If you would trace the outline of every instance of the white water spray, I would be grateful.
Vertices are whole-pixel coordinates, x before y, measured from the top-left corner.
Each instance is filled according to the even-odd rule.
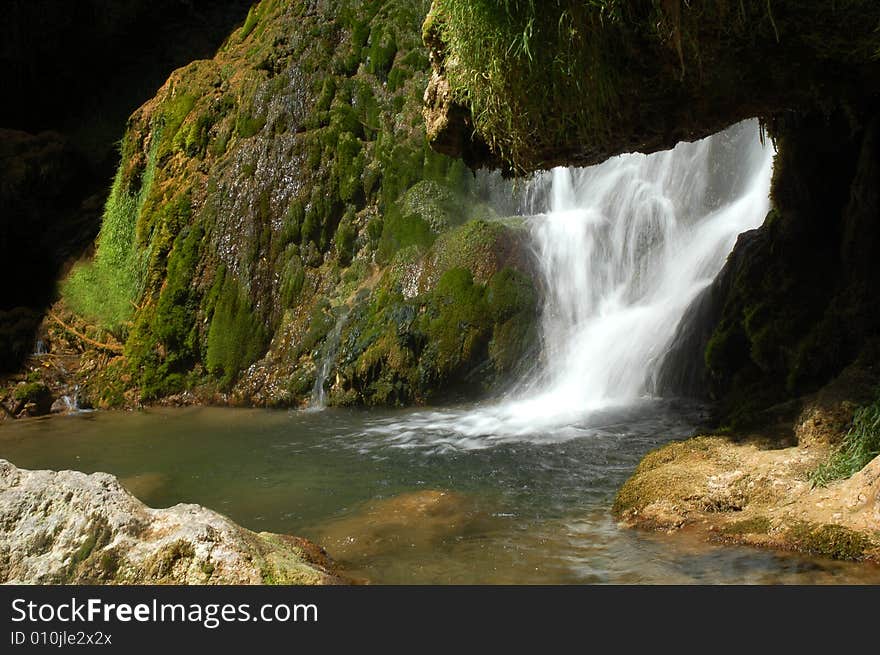
[[[627,155],[586,170],[555,169],[551,174],[550,212],[535,219],[533,231],[548,292],[543,321],[545,368],[539,384],[544,391],[527,402],[524,409],[540,419],[628,403],[645,396],[687,307],[720,271],[740,232],[759,226],[769,210],[768,190],[772,167],[772,148],[762,147],[753,122],[694,144],[682,144],[671,151],[651,156]]]
[[[619,156],[601,165],[585,169],[556,169],[537,178],[529,187],[532,232],[546,292],[543,314],[543,356],[538,372],[500,404],[464,411],[422,412],[397,425],[400,440],[420,439],[426,434],[450,438],[463,447],[479,447],[489,441],[552,434],[562,438],[593,414],[633,405],[650,396],[654,380],[688,306],[718,275],[740,232],[760,226],[768,211],[773,149],[760,142],[757,123],[751,120],[705,140],[649,156],[635,154]]]

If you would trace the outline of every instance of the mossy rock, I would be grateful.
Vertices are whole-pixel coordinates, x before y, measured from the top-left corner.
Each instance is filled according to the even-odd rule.
[[[538,296],[531,276],[507,264],[517,260],[514,248],[496,247],[502,243],[515,243],[515,239],[508,240],[511,229],[497,222],[471,221],[449,233],[444,233],[427,252],[415,244],[397,252],[374,291],[356,301],[344,329],[336,365],[342,382],[331,394],[331,402],[353,404],[358,396],[363,404],[404,404],[431,401],[462,394],[483,394],[500,388],[512,378],[537,345]]]
[[[864,534],[836,524],[815,524],[807,522],[798,522],[787,532],[786,537],[797,549],[808,553],[843,560],[858,560],[862,558],[867,550],[875,546],[871,539]]]

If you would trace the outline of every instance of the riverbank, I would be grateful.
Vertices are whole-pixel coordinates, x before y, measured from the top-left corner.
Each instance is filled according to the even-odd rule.
[[[707,540],[798,552],[844,560],[880,562],[880,458],[876,458],[849,478],[817,485],[815,471],[828,462],[849,429],[857,403],[847,399],[863,398],[872,376],[857,367],[850,367],[835,382],[805,401],[795,421],[787,424],[783,415],[793,407],[781,408],[775,422],[767,422],[763,429],[735,436],[705,435],[666,445],[648,454],[616,496],[613,512],[625,526],[668,532],[688,531],[700,534]]]

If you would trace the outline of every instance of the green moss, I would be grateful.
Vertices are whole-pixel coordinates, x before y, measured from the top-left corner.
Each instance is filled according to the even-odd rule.
[[[143,291],[149,252],[138,249],[137,226],[141,212],[151,193],[156,173],[158,138],[156,138],[148,153],[145,167],[132,177],[123,165],[118,170],[105,207],[102,227],[96,243],[96,253],[93,261],[76,265],[62,287],[62,294],[72,310],[119,336],[125,333],[126,324]],[[129,141],[123,146],[123,158],[136,147]]]
[[[235,125],[235,132],[238,137],[243,139],[252,137],[261,131],[266,126],[266,118],[262,116],[239,115]]]
[[[785,88],[786,108],[809,102],[819,104],[821,82],[810,77],[834,74],[838,66],[868,65],[875,60],[880,41],[876,28],[880,15],[874,2],[863,0],[831,5],[822,0],[757,2],[730,0],[694,0],[686,3],[559,0],[550,4],[531,0],[436,0],[423,27],[423,40],[438,51],[453,101],[469,111],[475,131],[498,159],[517,171],[547,168],[547,158],[574,155],[580,148],[593,162],[656,137],[658,147],[674,123],[670,116],[697,101],[711,106],[748,97],[743,115],[729,114],[728,123],[761,112],[762,104],[778,111],[779,92]],[[679,135],[693,134],[694,112],[686,113]],[[791,59],[804,64],[791,66]]]
[[[209,579],[213,574],[215,570],[215,567],[213,563],[207,560],[202,562],[200,567],[202,571],[206,576]]]
[[[145,575],[147,580],[156,581],[167,579],[171,576],[176,565],[180,562],[189,560],[194,557],[195,553],[191,545],[183,540],[178,540],[163,547],[147,560],[144,564]]]
[[[221,387],[229,388],[237,378],[240,372],[255,361],[264,352],[267,342],[265,329],[258,317],[254,315],[251,303],[245,290],[234,276],[225,272],[219,275],[215,283],[218,287],[216,303],[207,336],[207,350],[205,360],[208,371],[219,378]]]
[[[627,40],[616,26],[620,24],[622,8],[615,2],[576,3],[566,2],[548,9],[531,1],[498,3],[491,0],[438,0],[433,6],[424,28],[424,36],[427,43],[441,43],[457,57],[457,64],[446,72],[455,100],[470,108],[477,128],[496,153],[516,166],[536,139],[545,142],[557,139],[563,130],[577,130],[585,142],[605,138],[604,117],[617,107],[620,81],[612,62]],[[567,116],[558,118],[558,113],[538,112],[542,106],[566,107]],[[582,71],[591,71],[585,80]]]
[[[445,272],[440,278],[428,304],[426,313],[427,359],[423,364],[428,373],[442,379],[479,359],[479,351],[487,346],[487,337],[490,319],[482,285],[475,284],[471,272],[464,268],[454,268]]]
[[[98,566],[99,579],[106,581],[111,581],[115,579],[123,562],[122,558],[116,551],[112,550],[106,550],[101,554]]]
[[[193,280],[200,262],[201,246],[205,231],[199,226],[183,229],[178,236],[170,253],[164,285],[156,303],[150,310],[141,312],[126,346],[126,352],[132,372],[139,384],[142,398],[150,400],[182,391],[187,382],[187,375],[199,358],[199,337],[196,324],[201,295],[193,287]]]
[[[314,308],[311,313],[308,322],[308,327],[301,344],[301,350],[304,352],[310,352],[320,343],[333,328],[336,322],[336,319],[332,312],[329,301],[322,299]]]
[[[107,366],[87,380],[82,390],[83,395],[88,398],[91,404],[99,408],[116,408],[124,406],[126,401],[125,392],[131,386],[132,378],[128,367],[121,357],[110,362]]]
[[[29,382],[31,383],[20,384],[16,386],[13,395],[15,399],[20,402],[40,402],[50,393],[46,385],[41,382]]]
[[[662,500],[679,501],[684,480],[668,465],[678,460],[687,461],[692,458],[710,458],[713,448],[713,439],[706,437],[695,437],[684,441],[671,443],[649,452],[641,461],[632,475],[619,490],[612,506],[612,512],[616,517],[621,518],[628,514],[640,511],[651,504]]]
[[[368,55],[367,62],[369,71],[373,74],[384,79],[390,70],[397,52],[397,43],[396,36],[392,28],[385,24],[376,23],[369,36]]]
[[[108,544],[112,538],[112,530],[104,518],[96,515],[89,518],[89,523],[84,540],[71,556],[67,575],[68,579],[88,581],[90,570],[89,562],[91,558]]]
[[[757,516],[751,518],[733,522],[726,525],[722,528],[723,534],[729,536],[752,535],[761,535],[768,534],[771,528],[771,524],[768,518],[764,516]]]
[[[432,230],[439,233],[465,223],[470,220],[489,220],[497,217],[493,210],[469,195],[467,182],[452,186],[428,179],[418,182],[403,194],[397,204],[402,214],[416,214],[430,225]]]
[[[253,31],[259,21],[258,9],[259,5],[255,5],[250,8],[245,21],[239,33],[239,38],[242,40],[246,39]]]
[[[426,249],[432,244],[436,236],[428,222],[416,214],[403,214],[397,207],[389,209],[384,218],[382,234],[377,245],[376,259],[380,264],[388,263],[398,251],[413,246]]]
[[[305,280],[305,270],[298,252],[298,248],[293,245],[285,254],[282,258],[284,262],[283,264],[279,263],[279,267],[282,271],[282,282],[280,292],[280,299],[282,308],[289,308],[295,305],[303,288]]]
[[[492,276],[486,289],[486,300],[489,313],[494,323],[491,340],[489,344],[489,356],[499,378],[510,377],[518,370],[531,364],[525,356],[539,344],[538,321],[539,304],[533,281],[529,277],[514,269],[507,267]]]
[[[511,368],[518,347],[531,337],[516,324],[532,316],[514,300],[505,305],[496,298],[514,278],[498,278],[490,301],[487,283],[498,266],[486,257],[496,228],[482,226],[443,243],[471,254],[437,255],[420,263],[431,270],[424,298],[400,291],[405,268],[430,251],[438,235],[473,218],[495,218],[474,196],[474,177],[463,163],[433,152],[426,142],[421,110],[429,60],[418,35],[427,2],[362,3],[348,0],[311,6],[271,0],[253,8],[238,35],[227,42],[213,61],[196,62],[176,72],[156,98],[132,116],[94,263],[79,266],[62,293],[75,312],[125,341],[125,357],[84,383],[96,404],[104,406],[154,400],[189,389],[231,389],[246,368],[265,354],[272,370],[291,371],[277,402],[308,394],[314,382],[314,358],[323,356],[323,342],[358,287],[375,284],[376,263],[393,267],[382,290],[363,290],[357,303],[367,303],[341,348],[343,385],[334,398],[405,404],[459,384],[475,366]],[[470,289],[439,281],[445,271],[458,267],[471,271]],[[290,344],[265,352],[287,315],[296,313],[298,323],[283,334]],[[455,322],[469,323],[462,343],[454,343]],[[459,295],[479,301],[471,317],[469,310]],[[425,349],[437,331],[441,348]]]
[[[796,548],[802,551],[841,560],[860,560],[864,555],[865,551],[873,546],[872,540],[864,534],[836,524],[817,524],[805,522],[798,522],[787,532],[787,537]]]
[[[357,232],[352,223],[352,217],[348,214],[339,224],[334,240],[335,244],[337,258],[341,266],[349,266],[354,255]]]
[[[185,139],[180,138],[179,133],[184,122],[195,106],[197,99],[194,95],[183,93],[174,96],[165,104],[155,121],[154,128],[160,136],[156,154],[157,160],[161,162],[173,152],[181,149]]]

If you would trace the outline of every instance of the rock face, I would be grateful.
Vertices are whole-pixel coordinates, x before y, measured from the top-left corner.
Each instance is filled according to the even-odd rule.
[[[853,122],[838,114],[827,117],[807,116],[779,123],[775,129],[778,146],[772,192],[773,207],[761,229],[742,235],[713,290],[716,313],[708,322],[713,331],[703,344],[709,394],[719,402],[718,415],[723,425],[745,430],[763,422],[766,409],[815,393],[856,362],[861,372],[858,383],[849,386],[850,399],[861,404],[874,394],[862,391],[880,382],[880,354],[877,337],[880,332],[880,308],[873,290],[880,281],[877,253],[880,248],[880,194],[875,186],[880,163],[880,115],[867,110]],[[794,419],[799,407],[792,405]]]
[[[73,471],[26,471],[0,459],[0,581],[14,583],[55,584],[63,583],[84,584],[338,584],[346,582],[332,571],[332,562],[322,549],[301,538],[265,533],[257,534],[244,529],[219,514],[199,506],[182,504],[166,509],[151,509],[136,499],[111,475],[100,473],[89,475]]]

